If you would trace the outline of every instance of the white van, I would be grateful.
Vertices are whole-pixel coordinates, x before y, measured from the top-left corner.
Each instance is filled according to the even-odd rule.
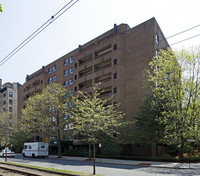
[[[28,156],[35,157],[48,157],[48,143],[44,142],[31,142],[29,143],[24,143],[24,147],[22,151],[23,158],[24,157]]]

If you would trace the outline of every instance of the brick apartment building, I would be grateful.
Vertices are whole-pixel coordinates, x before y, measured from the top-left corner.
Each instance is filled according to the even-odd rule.
[[[96,83],[101,82],[101,88],[105,90],[101,96],[106,97],[114,94],[113,102],[121,102],[121,108],[126,114],[126,118],[133,118],[142,104],[142,98],[141,89],[144,69],[148,68],[148,64],[159,49],[165,49],[169,46],[159,26],[154,18],[149,20],[132,28],[131,28],[126,24],[114,25],[114,28],[83,45],[79,45],[76,49],[70,52],[62,57],[47,65],[30,75],[27,75],[25,83],[18,89],[18,116],[21,117],[21,111],[25,106],[25,102],[29,96],[33,95],[35,92],[39,92],[48,84],[53,82],[60,83],[72,92],[75,93],[79,90],[91,92],[92,86]],[[129,134],[134,128],[133,126],[132,129],[126,129]]]
[[[6,122],[10,124],[8,124],[11,130],[17,129],[17,124],[18,116],[17,118],[18,112],[17,113],[18,107],[18,105],[17,107],[18,101],[18,87],[21,85],[18,83],[10,83],[8,82],[2,85],[2,81],[0,78],[0,112],[2,112],[4,114]]]

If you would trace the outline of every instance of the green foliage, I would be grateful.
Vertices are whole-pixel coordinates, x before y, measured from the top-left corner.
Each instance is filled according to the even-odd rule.
[[[0,4],[0,12],[3,12],[2,4]]]
[[[184,152],[189,154],[190,156],[194,151],[193,145],[192,147],[190,144],[185,144],[184,148]]]
[[[167,148],[167,153],[168,153],[172,156],[177,156],[177,155],[180,151],[180,145],[176,144],[171,144],[173,145],[168,145]]]
[[[0,138],[1,146],[4,145],[9,145],[10,141],[10,136],[14,130],[14,128],[12,124],[12,114],[7,112],[0,112]]]
[[[62,84],[53,83],[44,88],[41,93],[31,97],[26,102],[26,108],[22,110],[22,120],[21,125],[22,129],[34,135],[38,134],[43,135],[56,137],[57,142],[58,141],[59,154],[60,156],[61,148],[61,135],[63,132],[65,127],[69,124],[71,120],[68,115],[69,115],[69,103],[71,99],[71,97],[69,93]],[[70,135],[71,131],[69,130],[64,131],[69,135]]]
[[[20,130],[18,131],[16,131],[13,133],[12,134],[10,137],[11,139],[11,144],[15,146],[23,146],[24,142],[28,140],[29,138],[29,134],[27,132]]]
[[[16,152],[21,152],[23,147],[24,142],[28,141],[29,137],[29,134],[26,132],[22,130],[18,130],[20,131],[16,131],[11,134],[10,138],[10,142],[12,145],[13,150]]]
[[[100,89],[96,86],[94,86],[91,94],[90,94],[86,92],[79,92],[78,96],[77,97],[73,97],[73,101],[74,105],[72,109],[73,111],[73,128],[75,135],[79,136],[78,140],[86,141],[89,143],[97,143],[101,137],[102,136],[106,134],[108,136],[113,137],[115,133],[116,135],[118,132],[119,128],[126,125],[126,123],[124,119],[123,120],[124,115],[125,114],[117,109],[118,105],[115,105],[111,104],[111,101],[112,97],[105,99],[103,99],[99,98],[101,93]]]
[[[113,142],[109,142],[111,143],[104,143],[102,144],[101,153],[104,155],[120,155],[122,151],[122,146],[120,144]]]
[[[174,52],[170,49],[166,50],[161,50],[158,54],[158,56],[154,58],[150,64],[151,69],[147,71],[148,75],[148,81],[153,93],[154,98],[151,103],[156,108],[160,110],[161,114],[158,119],[160,124],[164,126],[164,130],[162,142],[169,144],[181,144],[181,152],[183,152],[184,144],[187,139],[193,138],[198,140],[199,129],[200,119],[199,117],[200,113],[199,104],[200,106],[200,86],[199,82],[200,70],[199,64],[200,66],[200,52],[198,47],[190,51],[182,50],[178,52]]]
[[[135,123],[137,127],[141,130],[141,133],[140,138],[143,143],[154,143],[159,141],[162,137],[162,126],[160,125],[157,117],[159,116],[160,112],[151,104],[152,100],[154,97],[151,95],[145,97],[143,105],[140,109],[136,118],[136,122]],[[146,90],[147,92],[147,89]]]
[[[172,156],[169,154],[163,154],[162,157],[165,158],[170,158]]]

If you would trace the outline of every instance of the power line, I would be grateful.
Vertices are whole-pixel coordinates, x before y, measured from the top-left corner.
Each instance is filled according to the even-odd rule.
[[[174,37],[188,31],[198,27],[200,26],[200,24],[198,25],[197,25],[193,27],[180,32],[166,38],[167,39]]]
[[[32,34],[19,45],[12,51],[3,59],[0,62],[0,66],[1,66],[7,61],[20,50],[33,39],[40,33],[56,20],[58,18],[68,10],[75,4],[80,0],[76,0],[72,5],[71,3],[75,0],[72,0],[62,8],[54,15],[48,20],[39,28]],[[193,29],[199,27],[200,25],[200,24],[195,26],[180,32],[163,39],[158,42],[160,42],[176,36]],[[170,45],[174,45],[182,42],[199,36],[200,34],[197,35],[192,37],[191,37],[175,43],[174,43]],[[70,4],[71,4],[66,10],[65,8]],[[60,13],[63,9],[64,11],[61,13]],[[58,15],[57,17],[55,16]]]
[[[190,37],[180,41],[174,43],[169,46],[171,46],[185,41],[196,37],[200,36],[200,34],[197,34],[197,35]]]
[[[27,38],[21,43],[13,50],[4,58],[0,61],[0,66],[1,66],[6,62],[14,55],[20,50],[33,39],[45,29],[56,20],[68,10],[80,0],[76,0],[73,4],[72,2],[75,0],[72,0],[68,3],[55,14],[41,26]],[[67,7],[68,6],[70,7]],[[63,13],[60,13],[61,12]]]

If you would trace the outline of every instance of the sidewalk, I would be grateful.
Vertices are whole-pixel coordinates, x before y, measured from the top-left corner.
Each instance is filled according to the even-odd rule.
[[[100,158],[96,158],[96,163],[104,163],[115,164],[126,165],[139,166],[154,167],[167,168],[184,169],[200,169],[200,163],[190,163],[190,166],[189,163],[183,163],[167,162],[163,162],[149,161],[145,161],[129,160],[111,159]],[[75,161],[79,161],[90,162],[87,157],[78,157],[66,156],[62,156],[61,160],[62,159],[63,159]],[[55,155],[49,155],[49,158],[57,158],[57,156]]]

